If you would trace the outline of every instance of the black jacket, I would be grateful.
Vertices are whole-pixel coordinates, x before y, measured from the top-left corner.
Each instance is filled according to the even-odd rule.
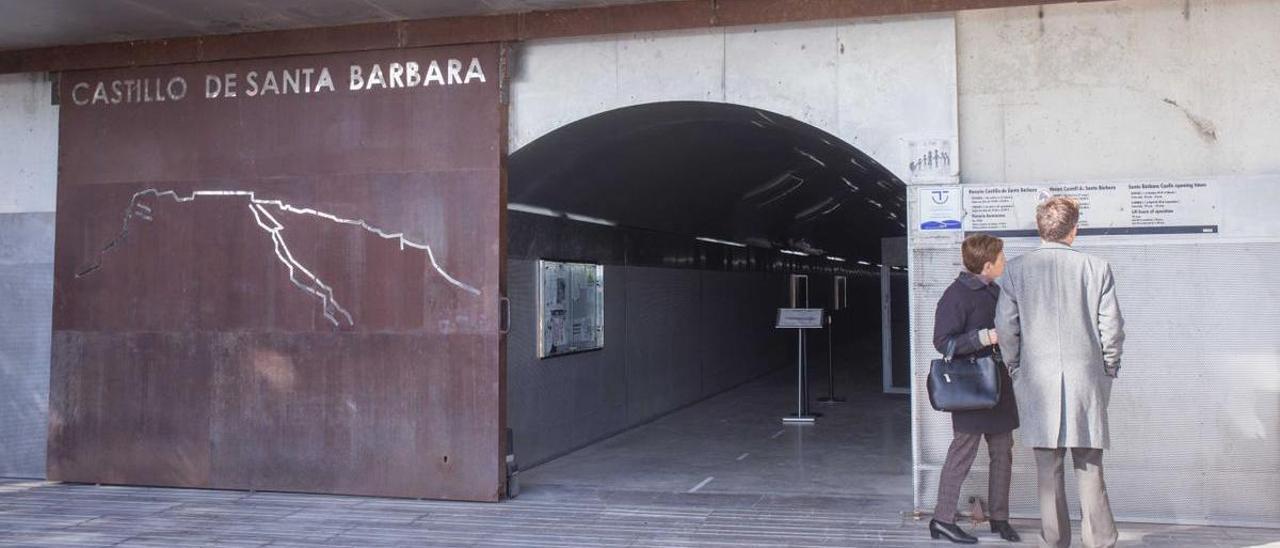
[[[940,353],[945,353],[948,339],[955,337],[956,341],[956,356],[965,356],[975,353],[979,356],[992,355],[994,347],[981,345],[979,330],[994,328],[995,311],[1000,291],[999,286],[994,283],[988,284],[978,277],[965,271],[949,286],[938,303],[935,318],[933,343]],[[952,412],[953,428],[956,432],[975,433],[998,433],[1011,431],[1019,427],[1018,415],[1012,382],[1005,367],[999,367],[998,371],[1001,383],[1001,399],[994,408],[987,410]]]

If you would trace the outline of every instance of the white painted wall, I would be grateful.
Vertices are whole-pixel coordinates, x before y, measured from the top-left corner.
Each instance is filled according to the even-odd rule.
[[[513,151],[559,127],[607,110],[653,102],[690,100],[734,103],[781,114],[809,123],[856,146],[906,181],[909,161],[903,140],[922,136],[954,139],[957,133],[954,20],[950,15],[941,16],[688,31],[623,35],[599,38],[540,41],[522,44],[515,58],[510,126],[510,147]]]

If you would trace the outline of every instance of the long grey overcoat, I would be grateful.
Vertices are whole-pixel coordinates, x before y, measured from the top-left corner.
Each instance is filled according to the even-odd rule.
[[[1077,251],[1062,243],[1044,243],[1041,247],[1010,261],[999,283],[1002,289],[996,311],[995,326],[1003,356],[1013,379],[1019,409],[1022,442],[1028,446],[1048,448],[1067,447],[1110,449],[1107,412],[1113,383],[1120,367],[1124,336],[1123,323],[1110,264],[1105,260]]]

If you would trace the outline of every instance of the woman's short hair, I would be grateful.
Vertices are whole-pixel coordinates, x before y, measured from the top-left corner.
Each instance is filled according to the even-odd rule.
[[[966,238],[962,245],[962,258],[965,269],[974,274],[980,274],[987,263],[994,263],[1003,250],[1003,241],[999,238],[983,234],[976,234]]]
[[[1062,242],[1067,238],[1078,223],[1080,212],[1078,202],[1072,198],[1060,196],[1055,196],[1044,201],[1036,208],[1036,218],[1039,235],[1043,240],[1051,242]]]

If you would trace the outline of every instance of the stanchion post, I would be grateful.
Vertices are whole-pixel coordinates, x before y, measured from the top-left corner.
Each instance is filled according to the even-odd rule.
[[[794,329],[797,333],[797,394],[796,413],[783,417],[783,422],[789,424],[813,424],[819,414],[809,412],[808,405],[805,329],[822,328],[823,309],[805,309],[783,308],[778,311],[778,321],[776,327],[782,329]]]
[[[833,320],[832,316],[827,314],[825,320],[828,337],[828,396],[817,399],[821,403],[830,404],[845,403],[846,399],[835,396],[835,383],[833,361]]]

